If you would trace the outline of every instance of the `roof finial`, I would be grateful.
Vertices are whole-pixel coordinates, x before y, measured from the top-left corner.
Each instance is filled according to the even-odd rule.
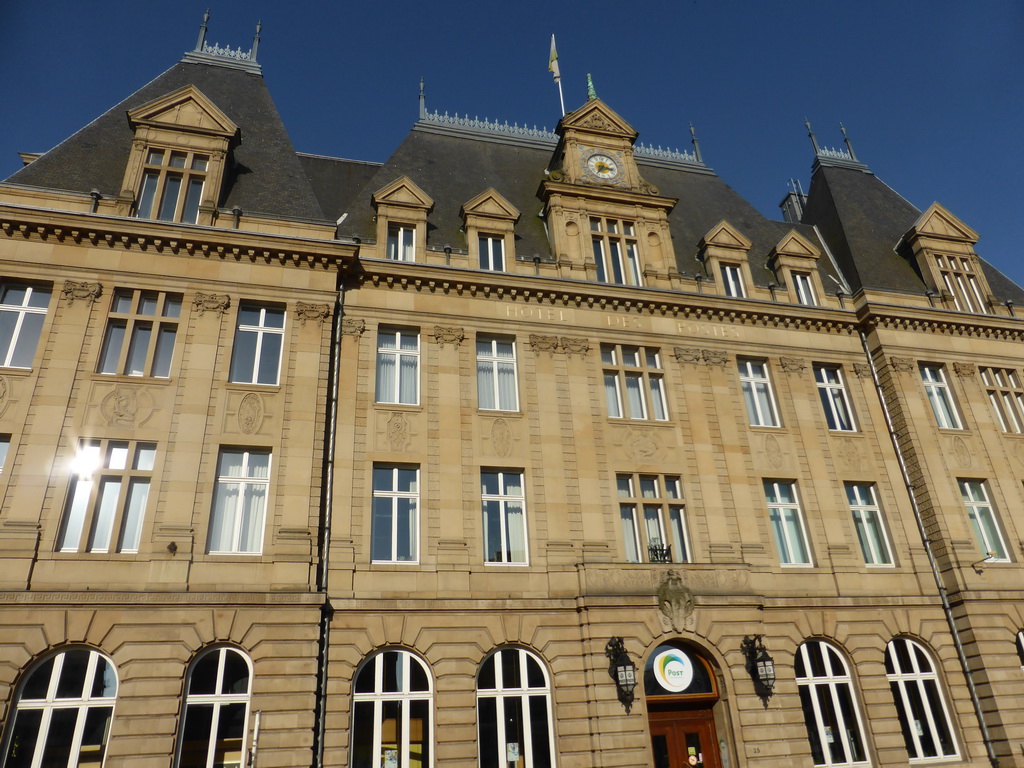
[[[844,142],[846,146],[849,153],[851,160],[859,162],[852,147],[852,143],[847,135],[845,128],[842,122],[840,122],[840,127],[844,138]]]
[[[592,77],[589,72],[587,75],[587,96],[588,100],[596,99],[597,97],[596,90],[593,83]]]
[[[702,157],[699,145],[699,141],[695,133],[694,125],[693,125],[692,120],[689,125],[691,136],[691,140],[694,150],[696,159],[699,163],[703,163]]]
[[[249,59],[255,62],[257,59],[257,54],[262,26],[261,20],[258,20],[252,46]]]
[[[419,83],[419,116],[421,120],[426,118],[427,114],[425,102],[425,89],[424,78],[421,76]]]
[[[204,14],[200,30],[195,49],[196,52],[202,52],[205,44],[205,40],[207,29],[207,24],[210,17],[209,7]]]
[[[809,121],[805,116],[805,125],[808,130],[808,135],[811,140],[812,146],[816,155],[820,154],[820,150],[814,134]]]

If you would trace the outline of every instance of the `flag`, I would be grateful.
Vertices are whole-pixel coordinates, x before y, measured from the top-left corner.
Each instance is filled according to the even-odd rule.
[[[558,55],[557,53],[554,34],[552,33],[549,57],[549,70],[553,75],[554,82],[557,83],[560,81],[560,72],[558,62]]]

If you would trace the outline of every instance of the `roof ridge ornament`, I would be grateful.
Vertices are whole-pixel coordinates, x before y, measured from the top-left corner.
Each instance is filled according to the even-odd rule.
[[[196,52],[202,52],[205,44],[205,39],[207,31],[208,23],[210,16],[210,10],[208,7],[203,15],[203,19],[200,30],[195,49]]]
[[[587,96],[588,100],[598,99],[593,81],[592,76],[589,72],[587,75]]]
[[[805,122],[815,155],[815,160],[812,166],[812,172],[820,166],[837,167],[844,167],[859,170],[870,173],[868,166],[859,160],[854,153],[851,142],[842,123],[839,124],[844,139],[845,149],[819,145],[813,132],[809,121],[805,116]]]
[[[846,130],[842,122],[839,123],[844,142],[846,146],[851,159],[857,162],[857,158],[853,149],[851,140],[849,138],[846,132]]]
[[[240,47],[234,49],[229,46],[222,46],[218,43],[210,44],[206,41],[210,12],[208,8],[204,15],[195,49],[185,54],[182,60],[197,63],[201,63],[232,67],[256,74],[261,74],[261,67],[257,62],[257,55],[262,27],[262,22],[258,20],[252,46],[247,52]]]
[[[424,79],[422,76],[419,81],[419,119],[422,120],[426,119],[427,115],[425,100],[425,84]]]
[[[694,155],[698,163],[703,163],[703,161],[699,145],[699,141],[696,135],[693,123],[691,120],[689,124],[691,138],[691,142],[694,148]]]

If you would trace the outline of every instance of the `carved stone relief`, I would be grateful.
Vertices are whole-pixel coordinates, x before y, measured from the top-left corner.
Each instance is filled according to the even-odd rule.
[[[860,378],[872,378],[872,368],[869,364],[863,363],[853,363],[853,370],[856,376]]]
[[[355,336],[361,336],[366,327],[365,321],[361,319],[353,319],[343,318],[341,322],[341,331],[342,335]]]
[[[206,311],[215,312],[222,315],[226,312],[230,305],[230,297],[226,295],[209,294],[197,292],[193,300],[193,305],[198,315],[202,316]]]
[[[257,393],[251,392],[244,395],[239,404],[236,416],[239,430],[244,434],[253,434],[258,432],[262,425],[265,413],[263,398]]]
[[[90,305],[95,302],[102,293],[102,285],[99,283],[65,281],[62,293],[67,300],[69,306],[73,304],[75,300],[84,300]]]
[[[893,370],[899,373],[908,373],[914,371],[914,363],[912,359],[897,357],[890,357],[888,361]]]
[[[784,357],[780,357],[780,365],[783,372],[788,373],[799,373],[805,370],[807,367],[806,361],[800,358]]]
[[[684,584],[680,575],[673,570],[669,570],[657,590],[657,595],[659,610],[674,631],[692,630],[695,622],[694,612],[695,608],[693,594],[691,590]]]
[[[589,340],[580,338],[561,337],[559,341],[562,349],[567,356],[571,357],[576,354],[584,355],[588,353],[590,349],[590,345]]]
[[[434,340],[439,346],[443,347],[447,344],[451,344],[455,346],[460,346],[465,337],[465,333],[463,329],[454,327],[449,327],[435,326],[433,336]]]
[[[13,382],[8,376],[0,376],[0,416],[2,416],[9,406],[14,401],[13,392]]]
[[[118,384],[102,398],[99,407],[100,412],[107,425],[113,427],[139,427],[144,425],[152,415],[155,408],[153,399],[149,392],[141,387]]]
[[[409,422],[405,414],[400,412],[393,412],[387,420],[385,428],[385,441],[389,450],[396,452],[403,452],[409,450],[411,446],[411,430]]]
[[[662,444],[660,435],[656,431],[645,429],[629,427],[621,431],[619,443],[628,457],[639,462],[648,462],[661,459],[664,454],[664,448]]]
[[[706,364],[714,366],[725,366],[728,362],[728,355],[724,352],[717,350],[710,350],[706,349],[702,351],[702,357]]]
[[[953,365],[953,369],[957,376],[962,378],[965,377],[971,377],[975,375],[976,371],[976,366],[970,363],[954,362]]]
[[[500,418],[494,420],[491,425],[490,436],[491,446],[494,454],[499,457],[506,458],[511,455],[514,442],[514,438],[512,430],[507,420]]]
[[[836,446],[835,457],[844,469],[853,471],[857,471],[863,469],[864,458],[859,441],[846,437],[838,440]]]
[[[961,436],[954,436],[951,441],[952,454],[962,469],[970,469],[972,465],[972,453],[966,441]]]
[[[697,348],[690,348],[674,347],[673,354],[676,360],[681,364],[686,363],[695,364],[701,362],[701,350]]]
[[[545,351],[551,354],[559,350],[559,339],[555,336],[546,336],[531,334],[529,337],[529,344],[532,351],[536,352]]]
[[[324,323],[331,317],[331,307],[326,304],[310,304],[302,302],[297,302],[295,313],[303,327],[307,321],[316,321],[319,325]]]

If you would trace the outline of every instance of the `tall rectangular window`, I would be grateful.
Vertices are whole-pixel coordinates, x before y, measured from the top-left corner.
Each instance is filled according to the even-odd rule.
[[[811,565],[812,562],[805,527],[797,495],[796,486],[794,482],[765,480],[763,484],[768,507],[771,526],[781,565]]]
[[[151,443],[128,441],[87,439],[81,442],[72,465],[72,474],[57,547],[60,552],[118,553],[137,553],[139,548],[142,526],[148,500],[157,447]]]
[[[504,237],[497,235],[487,235],[483,234],[479,236],[478,244],[479,264],[480,269],[495,271],[505,271],[504,245]]]
[[[148,149],[137,204],[137,217],[196,224],[203,193],[209,161],[209,156],[188,151],[176,151],[161,149]]]
[[[373,469],[373,501],[371,535],[371,558],[373,562],[416,562],[418,558],[418,539],[419,471],[418,467],[375,465]]]
[[[936,265],[946,290],[952,297],[955,308],[959,311],[977,313],[988,313],[987,303],[983,294],[980,283],[969,258],[952,255],[937,254],[935,257]]]
[[[387,233],[386,254],[386,259],[409,262],[415,261],[415,227],[408,225],[391,223],[388,227]]]
[[[389,403],[415,405],[419,404],[419,334],[415,331],[382,329],[378,331],[377,344],[376,401],[380,403]]]
[[[485,562],[492,563],[526,564],[528,560],[527,555],[526,512],[522,472],[505,470],[481,470],[481,479],[484,553]]]
[[[762,360],[740,359],[738,363],[742,394],[747,408],[749,424],[753,426],[768,427],[776,427],[780,425],[774,400],[766,362]]]
[[[989,500],[986,485],[982,480],[958,480],[960,491],[977,541],[983,554],[995,561],[1009,562],[1009,554],[992,505]]]
[[[604,283],[641,286],[642,282],[640,260],[634,224],[629,221],[592,217],[590,221],[593,249],[598,281]]]
[[[1013,369],[981,368],[980,374],[995,415],[1002,431],[1020,434],[1024,431],[1024,392],[1017,371]]]
[[[802,305],[811,306],[816,306],[818,303],[811,275],[805,272],[793,272],[791,275],[798,302]]]
[[[51,294],[51,287],[4,281],[0,287],[0,367],[31,368],[35,355]]]
[[[945,429],[962,429],[961,423],[952,394],[946,380],[944,368],[940,365],[922,364],[920,370],[925,391],[939,427]]]
[[[222,449],[218,458],[217,478],[210,523],[208,552],[214,554],[260,554],[262,549],[269,484],[271,453],[265,450],[235,449]]]
[[[681,563],[690,562],[690,551],[685,522],[685,516],[680,478],[676,476],[618,474],[616,479],[619,502],[620,521],[625,548],[626,560],[633,563],[647,562],[654,563]]]
[[[231,382],[259,384],[278,384],[285,325],[285,312],[283,308],[250,303],[241,303],[239,310],[231,362],[230,377]]]
[[[893,558],[881,511],[878,506],[874,486],[870,484],[847,483],[845,488],[856,534],[866,566],[893,566]]]
[[[746,295],[742,272],[739,265],[731,264],[721,264],[720,270],[724,295],[734,297],[745,298]]]
[[[0,435],[0,475],[8,471],[7,460],[10,446],[11,436],[9,435]]]
[[[182,295],[127,289],[115,289],[99,362],[99,372],[105,374],[121,374],[131,376],[169,377],[182,303]]]
[[[815,379],[826,420],[829,429],[837,431],[855,431],[855,426],[840,367],[816,364],[814,368]]]
[[[518,411],[517,380],[515,342],[511,340],[487,337],[478,337],[476,343],[477,365],[478,401],[479,409],[490,410]]]
[[[668,420],[659,349],[634,346],[602,344],[601,351],[608,417],[615,418]]]

